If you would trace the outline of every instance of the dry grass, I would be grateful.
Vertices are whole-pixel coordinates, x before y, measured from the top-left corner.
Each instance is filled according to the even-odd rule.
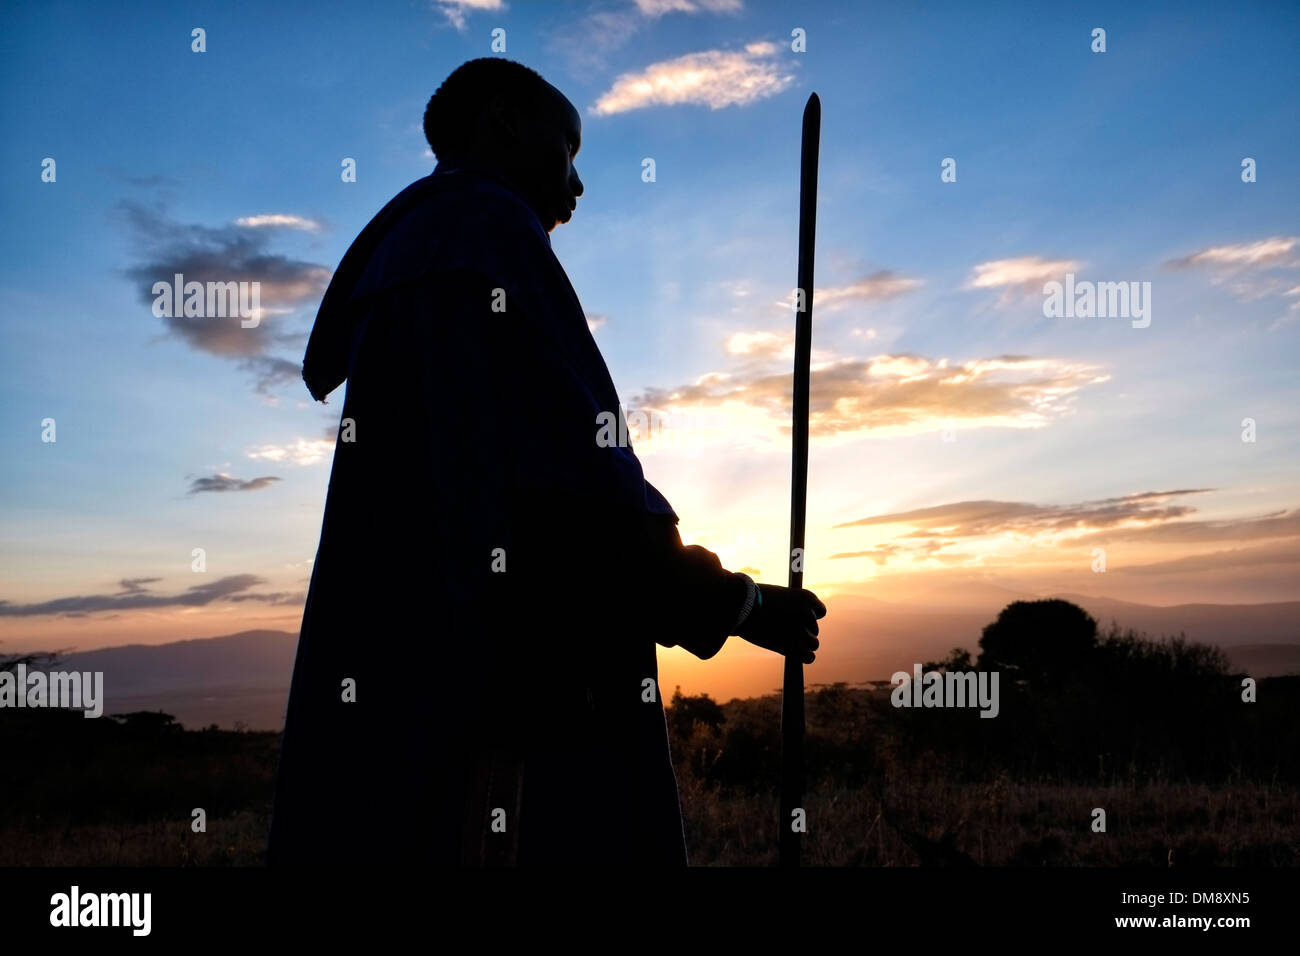
[[[196,866],[261,866],[265,842],[267,814],[247,811],[225,818],[208,820],[206,833],[191,832],[189,819],[126,824],[104,824],[27,829],[12,827],[0,829],[0,866],[152,866],[173,867]]]
[[[1300,864],[1300,834],[1295,826],[1300,809],[1300,789],[1243,783],[1214,786],[1163,782],[1093,787],[1014,782],[1003,777],[984,783],[958,783],[918,774],[857,791],[824,786],[809,793],[805,803],[810,824],[803,851],[804,864],[818,866],[1010,865],[1015,866],[1283,866]],[[738,794],[682,777],[680,781],[692,865],[768,866],[776,864],[778,798]],[[1106,809],[1107,832],[1092,832],[1092,808]]]

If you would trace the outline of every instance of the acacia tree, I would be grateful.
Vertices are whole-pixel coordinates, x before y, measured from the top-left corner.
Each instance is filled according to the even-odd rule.
[[[1096,622],[1085,610],[1070,602],[1058,599],[1016,601],[1004,608],[995,621],[984,628],[980,643],[979,669],[1004,671],[1011,679],[1062,679],[1089,665],[1098,647]]]
[[[58,651],[51,652],[32,652],[24,654],[6,655],[0,655],[0,671],[14,672],[21,663],[29,670],[49,670],[58,666],[62,659],[62,652]]]

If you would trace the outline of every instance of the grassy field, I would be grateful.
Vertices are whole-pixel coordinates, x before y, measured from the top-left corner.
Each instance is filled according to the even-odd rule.
[[[921,778],[885,782],[883,802],[869,790],[824,788],[807,795],[809,830],[803,845],[803,863],[814,866],[1109,866],[1142,867],[1191,866],[1294,866],[1300,859],[1296,821],[1300,806],[1300,789],[1247,784],[1216,787],[1186,783],[1154,783],[1094,787],[1011,782],[1004,779],[964,784]],[[737,795],[696,780],[680,781],[692,865],[776,865],[778,807],[775,797]],[[1107,833],[1091,832],[1091,808],[1107,808]]]
[[[898,732],[903,718],[872,692],[837,689],[808,695],[810,785],[805,804],[810,828],[803,845],[806,866],[1293,866],[1300,863],[1300,788],[1290,782],[1233,777],[1213,782],[1172,779],[1134,769],[1086,782],[1018,778],[1002,768],[981,774],[957,773],[939,753],[910,754]],[[76,770],[86,787],[59,790],[69,798],[44,802],[36,789],[24,791],[36,803],[6,815],[0,829],[0,866],[260,866],[278,734],[152,727],[98,746],[92,763],[59,762],[63,770],[45,778],[70,787]],[[776,697],[717,704],[705,698],[676,698],[668,712],[692,865],[765,866],[776,863],[779,748]],[[207,833],[191,833],[187,808],[168,814],[168,795],[180,787],[209,794]],[[85,819],[81,797],[98,792],[97,819]],[[1106,809],[1106,833],[1092,831],[1093,808]]]
[[[1296,822],[1300,807],[1300,789],[1247,784],[1217,787],[1184,783],[1157,783],[1089,788],[994,781],[977,785],[920,779],[886,782],[884,804],[867,789],[819,789],[807,796],[810,831],[804,842],[804,863],[813,866],[1011,865],[1016,866],[1295,866],[1300,860]],[[193,834],[186,820],[0,828],[0,866],[257,866],[262,862],[267,812],[248,810],[209,820],[206,834]],[[680,781],[692,865],[765,866],[776,863],[778,808],[774,797],[733,793],[691,778]],[[1092,805],[1108,808],[1108,830],[1103,835],[1090,830]]]
[[[970,708],[896,708],[887,686],[823,686],[807,692],[805,864],[817,866],[1095,866],[1110,867],[1287,866],[1300,865],[1300,676],[1266,678],[1248,691],[1216,649],[1114,633],[1097,640],[1086,630],[1067,659],[1064,641],[1044,646],[1031,628],[1028,648],[986,637],[981,668],[994,664],[1004,672],[998,717],[986,720]],[[262,862],[279,733],[182,729],[164,714],[144,713],[89,722],[67,711],[7,711],[0,729],[0,865],[255,866]],[[666,712],[693,865],[764,866],[776,863],[780,769],[780,700],[775,696],[719,702],[677,693]],[[192,833],[189,815],[196,804],[207,813],[207,833]],[[965,652],[925,668],[969,669]],[[1104,832],[1095,825],[1098,809],[1105,812]]]

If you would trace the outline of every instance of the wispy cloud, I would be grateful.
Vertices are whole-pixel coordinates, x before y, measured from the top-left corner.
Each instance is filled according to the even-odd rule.
[[[314,465],[326,460],[334,451],[337,437],[334,428],[329,428],[324,437],[316,439],[299,438],[290,443],[280,445],[272,444],[264,444],[246,453],[249,459],[279,462],[287,462],[301,466]]]
[[[749,43],[742,51],[713,50],[687,54],[677,58],[652,64],[642,70],[621,74],[590,110],[597,115],[610,115],[649,107],[688,104],[704,105],[716,110],[727,106],[747,104],[779,94],[794,82],[794,76],[776,56],[778,47],[772,42]]]
[[[566,59],[576,74],[608,71],[610,58],[644,28],[667,14],[732,14],[740,12],[744,5],[738,0],[639,0],[630,4],[625,2],[595,5],[578,22],[564,22],[549,33],[548,45]]]
[[[130,186],[154,190],[179,188],[182,184],[178,179],[162,174],[137,174],[125,172],[119,169],[114,169],[111,174],[116,179]]]
[[[548,45],[565,59],[576,74],[587,74],[606,71],[610,57],[627,44],[643,25],[644,18],[632,8],[593,10],[575,24],[564,24],[555,28],[548,36]]]
[[[758,368],[767,363],[777,362],[784,366],[792,361],[794,353],[794,329],[789,329],[781,332],[761,331],[737,332],[727,338],[724,347],[726,352],[742,361],[746,366]],[[814,346],[811,353],[811,363],[818,368],[836,361],[836,352]]]
[[[267,476],[246,480],[238,479],[222,472],[215,475],[197,478],[192,481],[189,493],[232,491],[247,491],[256,490],[267,487],[273,482],[282,480],[275,476]]]
[[[250,589],[266,582],[252,573],[227,576],[193,586],[175,594],[156,594],[139,584],[157,582],[158,578],[124,579],[122,592],[114,594],[97,594],[65,597],[36,603],[14,604],[6,600],[0,600],[0,617],[25,617],[43,615],[60,615],[76,617],[94,613],[169,607],[199,607],[220,601],[242,602],[255,601],[276,605],[293,604],[303,599],[301,594],[284,592],[262,593],[248,593]]]
[[[175,272],[183,273],[187,281],[258,281],[261,286],[261,301],[266,304],[298,307],[320,297],[332,271],[323,265],[296,260],[268,250],[269,233],[263,229],[232,224],[215,227],[182,223],[171,218],[163,209],[124,199],[117,205],[117,215],[126,225],[144,262],[127,270],[127,274],[141,282],[140,301],[153,304],[152,281],[161,280],[170,281]]]
[[[650,17],[656,17],[675,12],[686,13],[711,12],[716,13],[739,12],[743,6],[742,0],[635,0],[636,7],[643,14]]]
[[[1286,273],[1300,268],[1300,237],[1277,236],[1249,242],[1213,246],[1166,262],[1166,266],[1182,269],[1198,269],[1207,271],[1211,282],[1223,286],[1237,299],[1249,302],[1275,297],[1295,297],[1300,291],[1295,275]],[[1269,325],[1268,330],[1273,331],[1300,320],[1300,299],[1287,304],[1285,311]]]
[[[1173,520],[1194,512],[1191,506],[1166,504],[1174,498],[1207,493],[1213,489],[1181,489],[1169,491],[1146,492],[1070,505],[1049,505],[989,500],[964,501],[920,509],[874,515],[838,524],[833,528],[843,528],[900,524],[913,527],[910,537],[942,536],[957,539],[1012,533],[1032,535],[1089,532],[1101,527],[1112,527]]]
[[[1080,390],[1109,378],[1097,367],[1058,359],[1004,356],[958,363],[906,354],[886,355],[866,359],[834,358],[814,366],[810,391],[810,434],[819,437],[917,433],[951,427],[1038,428],[1067,413]],[[778,435],[787,432],[791,406],[791,371],[755,365],[735,372],[711,372],[691,384],[670,388],[650,388],[632,402],[638,407],[663,412],[688,412],[725,408],[743,415],[757,412]],[[782,335],[758,332],[731,337],[726,348],[733,354],[761,360],[785,357],[789,339]]]
[[[1084,553],[1100,530],[1123,534],[1153,529],[1175,528],[1191,523],[1183,520],[1197,509],[1173,500],[1208,493],[1214,489],[1177,489],[1145,492],[1074,504],[1050,505],[994,500],[968,500],[930,507],[878,514],[837,524],[834,529],[869,528],[898,528],[886,541],[875,542],[870,548],[833,554],[836,559],[869,558],[878,564],[923,562],[932,558],[946,564],[981,563],[993,557],[1021,551],[1023,560],[1030,564],[1062,548],[1072,554]]]
[[[1234,519],[1187,521],[1170,524],[1135,527],[1101,529],[1079,540],[1086,544],[1105,544],[1117,541],[1163,543],[1184,545],[1200,543],[1253,541],[1300,536],[1300,508],[1267,514]]]
[[[483,12],[490,12],[499,13],[507,10],[503,0],[434,0],[434,9],[443,14],[450,23],[458,30],[465,30],[467,23],[467,18],[470,13]]]
[[[931,507],[878,514],[834,525],[834,529],[881,529],[887,536],[863,549],[832,554],[835,559],[869,558],[879,565],[913,565],[933,560],[948,565],[986,566],[1001,563],[1021,569],[1063,561],[1077,566],[1089,566],[1096,546],[1105,545],[1113,557],[1107,572],[1146,575],[1178,574],[1300,562],[1300,509],[1262,515],[1213,520],[1192,520],[1197,508],[1175,500],[1209,493],[1215,489],[1195,488],[1144,492],[1093,501],[1059,505],[990,500],[967,500]],[[1197,544],[1219,544],[1219,550],[1191,554]],[[1162,556],[1172,550],[1177,557]],[[1122,553],[1124,561],[1112,560]]]
[[[140,578],[130,578],[121,580],[120,585],[123,592],[132,593],[139,593],[144,591],[143,585],[160,581],[160,577],[142,577]]]
[[[766,331],[738,332],[729,337],[724,348],[731,355],[751,357],[757,359],[771,359],[784,358],[793,354],[794,335],[793,331],[781,333]]]
[[[299,380],[301,364],[267,354],[271,349],[292,346],[300,336],[278,327],[273,317],[319,302],[332,273],[328,267],[273,252],[269,245],[274,232],[286,228],[305,229],[316,221],[297,216],[252,217],[217,227],[182,223],[170,217],[163,205],[122,200],[115,209],[115,218],[123,224],[135,248],[138,264],[123,271],[138,285],[139,300],[152,308],[156,297],[152,289],[155,282],[172,283],[179,272],[187,282],[257,282],[262,315],[255,326],[244,327],[239,316],[225,318],[177,315],[161,318],[169,333],[199,351],[239,362],[241,369],[254,374],[257,392],[265,394],[275,385]],[[273,218],[297,223],[262,221]]]
[[[1234,548],[1126,567],[1116,567],[1112,573],[1147,575],[1207,572],[1222,572],[1228,568],[1257,567],[1262,565],[1293,564],[1300,563],[1300,537],[1255,547]]]
[[[1003,301],[1008,301],[1018,295],[1041,295],[1044,283],[1054,280],[1063,280],[1066,273],[1078,271],[1082,265],[1080,261],[1065,259],[1048,259],[1038,256],[1025,256],[984,262],[975,266],[966,284],[967,289],[1003,289]]]
[[[924,283],[919,279],[901,276],[889,270],[880,270],[850,285],[819,288],[814,289],[813,304],[815,309],[837,309],[852,303],[886,300],[899,296],[918,288]],[[794,305],[793,290],[791,296],[778,302],[779,306],[785,309],[792,309]]]
[[[186,282],[259,282],[261,304],[270,311],[288,311],[320,299],[332,271],[318,264],[298,260],[268,251],[268,232],[232,225],[213,227],[176,222],[161,211],[132,201],[123,201],[117,206],[141,252],[141,263],[126,270],[127,276],[139,283],[140,301],[151,306],[156,298],[152,290],[154,282],[172,282],[174,274],[182,274]],[[171,332],[195,348],[224,358],[260,355],[276,342],[273,323],[262,320],[256,327],[243,328],[239,318],[220,319],[182,316],[162,318]]]
[[[235,225],[244,228],[277,228],[292,229],[310,232],[320,232],[323,228],[323,224],[317,220],[290,214],[262,214],[253,216],[241,217],[235,220]]]
[[[1258,268],[1268,266],[1288,265],[1293,266],[1298,264],[1292,257],[1293,252],[1300,243],[1300,237],[1272,237],[1252,242],[1215,246],[1181,257],[1170,260],[1167,264],[1174,267],[1206,267],[1224,269]]]
[[[301,383],[302,371],[301,363],[273,356],[254,356],[241,359],[238,366],[243,370],[252,373],[255,381],[255,391],[262,395],[269,395],[275,386]]]

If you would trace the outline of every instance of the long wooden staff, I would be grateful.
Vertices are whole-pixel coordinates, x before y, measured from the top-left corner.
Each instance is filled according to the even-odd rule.
[[[821,108],[816,92],[810,95],[803,114],[801,155],[798,257],[798,279],[793,386],[793,430],[789,588],[802,589],[807,484],[809,396],[817,178]],[[803,746],[805,726],[803,664],[796,656],[785,657],[781,724],[782,744],[781,830],[779,860],[781,867],[796,867],[800,864],[801,838],[805,822],[803,810],[804,776]]]

